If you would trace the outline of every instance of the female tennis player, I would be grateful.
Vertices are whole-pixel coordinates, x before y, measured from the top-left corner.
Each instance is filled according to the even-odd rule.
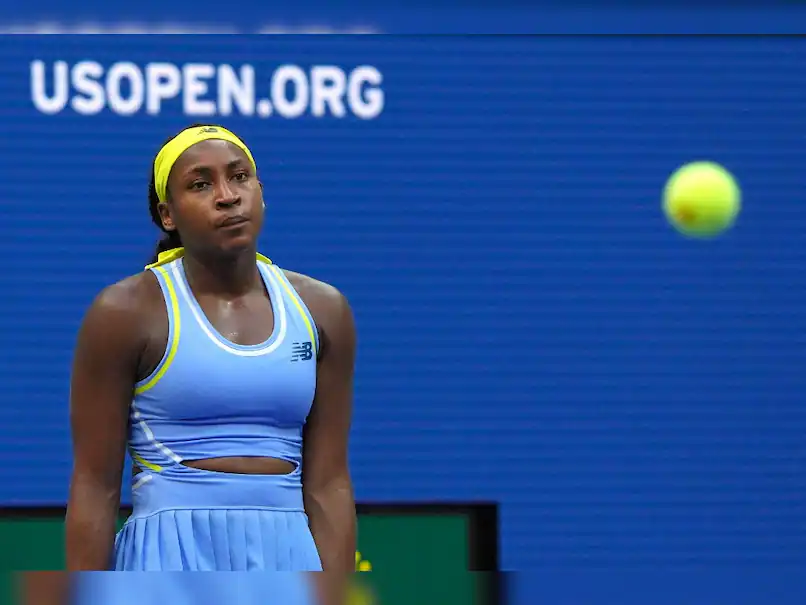
[[[265,208],[256,164],[248,147],[234,134],[220,126],[192,125],[168,141],[155,157],[149,195],[151,217],[166,235],[147,270],[104,289],[90,306],[79,332],[72,376],[70,405],[74,458],[66,523],[67,570],[204,570],[353,571],[354,565],[356,514],[347,457],[355,347],[354,320],[346,299],[332,286],[280,268],[256,251]],[[127,446],[133,460],[133,513],[116,537],[121,480]]]

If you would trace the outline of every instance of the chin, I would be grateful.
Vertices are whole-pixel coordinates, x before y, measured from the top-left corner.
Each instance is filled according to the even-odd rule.
[[[256,239],[250,234],[246,234],[230,237],[229,237],[219,245],[219,252],[224,255],[229,256],[236,256],[244,252],[254,250],[256,249]]]

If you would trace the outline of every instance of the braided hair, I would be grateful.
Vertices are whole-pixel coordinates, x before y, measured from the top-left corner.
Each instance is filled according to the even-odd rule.
[[[154,254],[150,263],[156,262],[160,253],[169,250],[183,246],[179,232],[176,229],[169,231],[164,228],[159,211],[159,205],[160,201],[156,191],[154,165],[155,156],[151,163],[151,173],[148,191],[148,196],[149,210],[152,221],[164,234],[162,238],[157,243]],[[205,124],[195,123],[183,128],[181,132],[189,128],[206,126]],[[163,146],[173,139],[177,135],[173,135],[164,141]],[[166,197],[170,197],[170,192],[166,192]]]

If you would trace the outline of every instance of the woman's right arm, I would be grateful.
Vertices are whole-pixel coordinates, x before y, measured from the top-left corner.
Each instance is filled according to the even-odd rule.
[[[107,288],[99,294],[87,312],[79,331],[73,362],[70,393],[70,416],[73,450],[73,465],[66,519],[66,559],[68,571],[105,570],[110,568],[120,500],[121,482],[126,448],[128,417],[140,354],[143,350],[142,307],[139,303],[142,279],[136,276]]]

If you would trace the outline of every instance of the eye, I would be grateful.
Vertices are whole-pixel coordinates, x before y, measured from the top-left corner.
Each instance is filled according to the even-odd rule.
[[[233,176],[234,180],[239,181],[243,181],[247,180],[249,176],[248,173],[244,172],[241,172],[237,173]]]
[[[200,191],[204,189],[209,185],[206,181],[195,181],[190,184],[189,189],[192,190],[196,191]]]

